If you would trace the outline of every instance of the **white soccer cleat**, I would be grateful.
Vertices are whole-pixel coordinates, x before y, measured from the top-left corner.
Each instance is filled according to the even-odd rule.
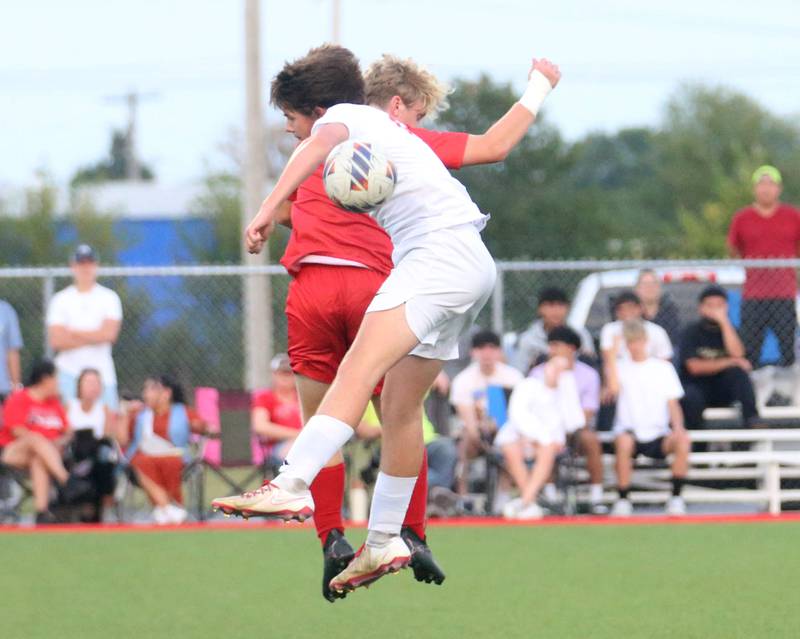
[[[687,511],[685,502],[681,496],[671,496],[666,505],[666,514],[670,516],[683,516],[687,514]]]
[[[281,519],[287,521],[293,520],[304,521],[314,514],[314,503],[309,489],[293,490],[280,487],[270,482],[266,482],[261,487],[253,491],[230,497],[218,498],[212,501],[212,507],[216,510],[220,510],[226,515],[236,514],[246,518],[251,517],[260,517]]]
[[[401,537],[397,535],[382,547],[375,547],[363,545],[357,552],[354,558],[347,567],[330,581],[330,589],[339,593],[352,591],[356,588],[368,586],[386,574],[399,572],[402,568],[406,568],[411,560],[411,552]]]
[[[611,511],[611,517],[630,517],[633,512],[633,507],[631,502],[627,499],[618,499],[614,504]]]

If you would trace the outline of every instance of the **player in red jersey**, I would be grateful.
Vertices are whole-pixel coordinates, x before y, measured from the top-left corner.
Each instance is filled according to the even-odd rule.
[[[291,238],[281,262],[293,276],[287,300],[289,351],[305,417],[314,415],[360,325],[366,309],[392,267],[392,245],[386,233],[369,216],[352,214],[336,207],[325,194],[321,167],[296,190],[290,214]],[[385,55],[366,72],[366,97],[369,103],[386,111],[424,140],[450,169],[465,165],[501,161],[524,135],[535,119],[531,111],[517,104],[483,135],[431,131],[414,128],[426,115],[436,113],[447,93],[433,75],[410,61]],[[272,101],[285,112],[286,130],[302,141],[309,136],[314,123],[331,104],[325,95],[310,95],[303,84],[313,82],[313,74],[324,73],[334,77],[353,71],[354,61],[341,48],[325,46],[311,51],[306,57],[286,66],[273,83]],[[353,551],[344,537],[341,513],[345,482],[343,460],[338,453],[311,483],[315,523],[325,556],[323,594],[330,601],[344,594],[331,592],[327,582],[352,559]],[[426,466],[425,459],[404,521],[403,538],[412,550],[412,567],[418,580],[440,583],[444,578],[425,543]],[[214,501],[214,505],[228,512],[242,511],[259,495],[253,493]],[[342,101],[357,103],[355,86],[339,81],[340,93],[351,92]],[[300,94],[306,99],[307,108],[286,108],[286,104],[298,105]]]

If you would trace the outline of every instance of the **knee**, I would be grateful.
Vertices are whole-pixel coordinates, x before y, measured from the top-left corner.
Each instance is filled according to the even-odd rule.
[[[684,431],[673,434],[674,442],[674,447],[676,454],[688,454],[691,448],[691,440],[687,432]]]
[[[628,433],[622,433],[615,440],[615,451],[617,456],[632,457],[635,446],[635,441],[632,435]]]

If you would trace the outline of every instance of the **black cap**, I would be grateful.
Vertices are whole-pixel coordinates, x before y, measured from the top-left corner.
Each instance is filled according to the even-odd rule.
[[[546,287],[539,292],[538,303],[540,305],[544,303],[554,303],[569,304],[569,299],[566,293],[563,289],[556,287]]]
[[[481,330],[474,335],[471,340],[472,348],[480,348],[488,345],[492,345],[498,347],[501,345],[499,336],[491,330]]]
[[[704,288],[701,292],[698,299],[699,302],[703,302],[706,298],[711,297],[721,297],[727,301],[727,291],[719,285],[713,285],[713,284]]]
[[[632,303],[637,305],[641,305],[641,301],[639,297],[636,293],[631,290],[625,290],[618,294],[613,300],[613,309],[615,310],[621,305],[625,303]]]
[[[577,332],[568,326],[560,326],[553,329],[547,334],[547,342],[561,342],[572,346],[577,350],[579,350],[581,346],[581,339]]]
[[[72,257],[72,262],[97,262],[98,258],[96,253],[92,247],[87,244],[79,244],[75,250]]]

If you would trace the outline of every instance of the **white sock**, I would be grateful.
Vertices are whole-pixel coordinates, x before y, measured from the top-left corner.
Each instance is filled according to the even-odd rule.
[[[603,484],[591,484],[590,489],[590,503],[599,503],[603,501]]]
[[[384,533],[390,535],[399,535],[417,479],[417,477],[398,477],[379,472],[374,490],[368,526],[369,531]]]
[[[279,472],[273,483],[283,488],[293,488],[298,479],[308,488],[318,473],[352,436],[354,432],[353,428],[344,422],[333,417],[324,415],[315,415],[306,424],[294,442]]]

